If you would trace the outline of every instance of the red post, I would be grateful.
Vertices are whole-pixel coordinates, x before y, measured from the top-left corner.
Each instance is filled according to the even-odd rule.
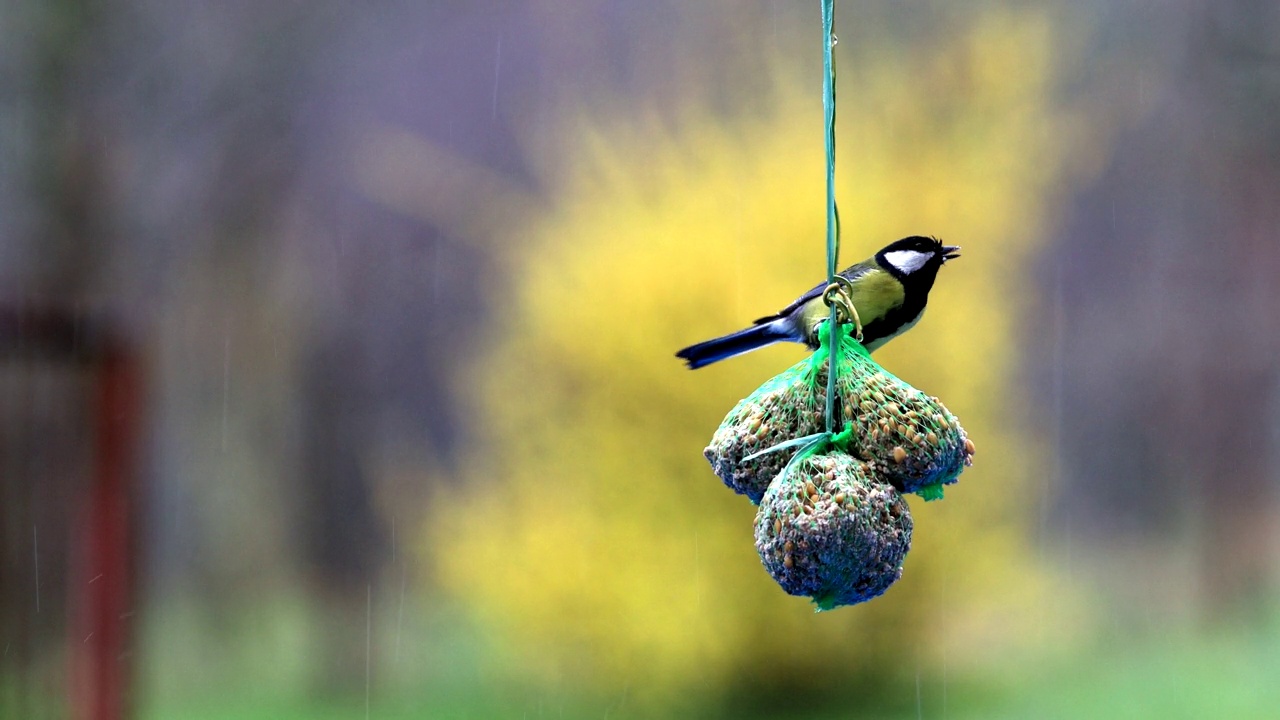
[[[72,634],[69,639],[74,660],[71,697],[74,716],[83,720],[123,720],[127,717],[132,664],[131,632],[133,608],[135,531],[133,523],[138,442],[142,407],[140,366],[133,354],[114,338],[105,338],[94,364],[94,470],[80,515],[83,519],[75,545],[79,549],[71,581],[73,596]]]

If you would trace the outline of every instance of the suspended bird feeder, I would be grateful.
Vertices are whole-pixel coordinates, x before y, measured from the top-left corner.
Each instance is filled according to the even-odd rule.
[[[822,611],[879,597],[900,577],[914,527],[904,495],[914,493],[928,500],[941,499],[943,486],[955,482],[976,451],[958,420],[939,400],[916,389],[880,366],[862,344],[862,329],[847,280],[836,273],[840,228],[834,195],[835,119],[832,0],[822,0],[827,168],[827,258],[828,284],[821,295],[831,312],[815,329],[819,348],[807,358],[769,380],[735,406],[720,424],[704,454],[725,485],[759,505],[755,525],[755,543],[764,567],[785,592],[811,598]]]

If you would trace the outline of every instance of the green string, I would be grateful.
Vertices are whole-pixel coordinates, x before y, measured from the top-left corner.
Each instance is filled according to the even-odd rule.
[[[826,393],[825,432],[794,439],[774,446],[748,456],[744,460],[749,461],[770,453],[799,447],[780,474],[785,477],[793,467],[806,458],[831,446],[847,451],[853,427],[844,428],[843,417],[837,418],[837,378],[842,341],[848,331],[830,332],[829,328],[840,328],[837,305],[832,302],[826,332],[819,327],[818,336],[820,346],[825,340],[828,368],[828,379]],[[833,283],[837,273],[839,241],[839,219],[835,199],[835,68],[832,53],[835,37],[833,33],[834,8],[832,0],[822,0],[822,17],[824,44],[823,58],[824,62],[823,100],[826,130],[825,135],[827,182],[827,272],[828,284]],[[812,358],[820,366],[821,346]]]
[[[826,130],[825,137],[827,184],[827,269],[828,283],[834,282],[836,276],[839,244],[839,221],[835,198],[835,123],[836,115],[835,92],[835,66],[833,56],[834,35],[833,31],[834,15],[834,0],[822,0],[823,50],[824,73],[823,98]],[[837,371],[842,332],[828,332],[828,350],[829,366],[825,417],[827,434],[837,433],[837,419],[843,424],[843,418],[836,419]],[[828,328],[838,327],[838,315],[836,305],[831,304]]]

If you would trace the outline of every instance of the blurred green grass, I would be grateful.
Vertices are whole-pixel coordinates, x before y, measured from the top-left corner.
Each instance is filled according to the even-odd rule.
[[[1258,623],[1220,625],[1163,637],[1112,641],[1104,648],[1060,662],[1034,666],[1028,673],[1009,668],[1010,676],[1002,687],[985,693],[969,691],[958,695],[956,717],[965,718],[1229,718],[1236,720],[1275,718],[1280,702],[1280,633],[1279,612]]]
[[[1057,719],[1078,718],[1154,719],[1227,718],[1242,720],[1274,718],[1280,697],[1280,607],[1261,620],[1213,626],[1161,637],[1123,638],[1121,631],[1070,657],[1027,662],[1015,659],[982,677],[948,681],[942,676],[918,676],[908,667],[873,686],[833,688],[800,704],[785,698],[723,698],[721,704],[670,711],[669,717],[834,719],[839,718]],[[201,665],[210,627],[179,607],[157,612],[144,640],[151,660],[142,669],[138,718],[161,720],[266,720],[356,718],[366,717],[365,668],[360,657],[343,689],[315,682],[315,615],[297,601],[270,602],[222,627],[222,640],[238,654],[215,668]],[[496,650],[466,625],[457,609],[419,608],[399,626],[402,656],[393,664],[394,617],[377,616],[366,716],[373,718],[650,718],[644,709],[628,703],[627,692],[614,697],[593,697],[573,687],[533,687],[486,675],[484,656]],[[200,680],[183,676],[194,669]]]

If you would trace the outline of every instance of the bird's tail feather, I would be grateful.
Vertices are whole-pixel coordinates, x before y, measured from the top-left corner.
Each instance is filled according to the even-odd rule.
[[[677,352],[676,356],[685,360],[690,369],[696,369],[736,355],[742,354],[779,341],[789,339],[789,333],[772,323],[767,323],[754,326],[741,331],[690,346]]]

